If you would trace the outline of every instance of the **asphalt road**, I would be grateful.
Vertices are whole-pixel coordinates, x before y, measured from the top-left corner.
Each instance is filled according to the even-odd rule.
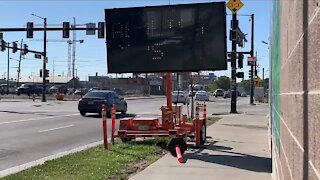
[[[70,150],[88,144],[102,140],[102,122],[101,118],[94,114],[88,114],[87,117],[83,117],[78,113],[76,101],[51,101],[44,103],[39,101],[33,102],[29,100],[16,100],[6,101],[0,100],[0,171],[58,153]],[[128,104],[128,114],[139,116],[156,116],[161,114],[160,107],[166,103],[165,98],[160,98],[150,99],[137,99],[127,100]],[[230,108],[230,99],[216,98],[212,97],[210,102],[207,102],[208,116],[212,114],[219,115],[228,115]],[[238,98],[238,111],[242,113],[249,103],[249,98]],[[184,114],[187,114],[187,106],[184,106]],[[110,123],[109,126],[108,132],[110,132]]]

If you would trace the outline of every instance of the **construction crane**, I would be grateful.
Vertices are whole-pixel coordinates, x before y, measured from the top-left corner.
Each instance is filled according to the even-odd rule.
[[[84,43],[84,40],[76,40],[76,31],[73,31],[73,36],[72,40],[47,40],[47,42],[67,42],[69,46],[68,47],[68,72],[67,76],[70,77],[72,71],[72,76],[74,79],[75,75],[75,69],[76,51],[76,42]],[[74,16],[73,18],[73,24],[70,25],[72,26],[70,27],[75,28],[78,26],[85,26],[88,24],[76,24],[76,20]],[[57,26],[61,27],[63,25],[61,24],[47,24],[47,27],[52,26]],[[34,27],[38,27],[43,26],[43,24],[35,24]],[[72,54],[71,51],[71,44],[72,46]],[[71,61],[71,55],[72,57],[72,64]],[[38,41],[40,40],[36,40],[34,41]]]
[[[67,42],[68,44],[68,72],[67,76],[70,77],[72,72],[72,77],[74,77],[75,67],[75,58],[76,50],[75,45],[78,41],[78,43],[82,43],[85,41],[83,40],[73,40],[69,39],[67,40],[51,39],[47,39],[47,42]],[[35,39],[33,40],[30,41],[39,41],[43,42],[43,39]],[[71,56],[72,58],[72,64],[71,61]]]

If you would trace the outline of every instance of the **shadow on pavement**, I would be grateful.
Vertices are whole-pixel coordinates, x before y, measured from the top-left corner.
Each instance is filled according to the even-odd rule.
[[[248,129],[261,130],[267,130],[268,127],[267,126],[255,125],[250,125],[236,124],[219,124],[221,125],[235,127],[239,127]]]
[[[13,114],[17,114],[26,115],[27,114],[31,115],[35,115],[50,116],[48,117],[53,116],[55,116],[50,114],[45,114],[48,112],[24,112],[10,111],[0,111],[0,112]]]
[[[118,114],[116,114],[116,119],[120,119],[130,117],[136,117],[136,114],[127,113],[126,115]],[[101,119],[102,117],[102,116],[96,113],[90,113],[86,115],[86,117],[91,118],[96,118]],[[107,115],[107,118],[109,119],[112,117],[109,115]]]
[[[252,155],[234,152],[230,151],[234,148],[222,146],[218,146],[214,145],[217,141],[213,141],[215,142],[210,143],[203,148],[201,149],[196,149],[192,150],[189,152],[185,153],[184,158],[185,156],[186,161],[190,159],[194,159],[206,162],[232,167],[245,170],[256,172],[262,172],[271,173],[271,158],[265,157],[254,156]],[[228,153],[224,155],[214,153],[214,151],[219,152]],[[202,151],[204,151],[204,150],[208,151],[212,151],[210,154]]]

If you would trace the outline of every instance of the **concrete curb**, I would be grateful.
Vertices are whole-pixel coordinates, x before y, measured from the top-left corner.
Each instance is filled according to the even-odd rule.
[[[62,152],[49,156],[33,161],[20,165],[13,167],[0,171],[0,178],[7,176],[11,174],[17,173],[19,172],[35,166],[40,165],[46,162],[47,161],[59,158],[70,154],[78,152],[84,150],[103,144],[103,141],[100,141],[92,143],[79,147],[75,148],[71,150]]]

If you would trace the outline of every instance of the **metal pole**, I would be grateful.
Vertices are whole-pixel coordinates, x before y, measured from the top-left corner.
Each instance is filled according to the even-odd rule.
[[[167,72],[166,75],[166,87],[167,103],[167,107],[169,110],[170,112],[172,109],[172,93],[171,95],[172,89],[172,83],[171,76],[171,72]]]
[[[53,58],[53,70],[52,79],[52,83],[54,86],[54,82],[55,70],[54,65],[55,67],[55,58]]]
[[[20,51],[19,63],[18,68],[18,72],[17,83],[17,87],[19,87],[19,82],[21,70],[21,65],[22,55],[22,51]],[[21,44],[20,48],[22,49],[23,43],[23,39],[21,39]]]
[[[261,70],[263,70],[262,79],[263,92],[264,98],[265,96],[265,91],[264,78],[264,68]]]
[[[193,88],[193,74],[191,71],[191,117],[193,120],[194,116],[194,103]]]
[[[7,94],[9,94],[9,77],[10,79],[9,74],[9,70],[10,68],[9,67],[10,63],[9,59],[10,59],[9,49],[10,50],[8,47],[8,51],[7,64]],[[8,41],[7,45],[9,48],[10,43]]]
[[[237,98],[236,75],[236,65],[237,53],[237,49],[236,38],[233,37],[232,42],[232,47],[231,64],[231,84],[231,112],[229,113],[237,113],[237,108],[236,110],[237,102]],[[232,23],[232,31],[236,31],[237,27],[237,14],[235,13],[233,14]]]
[[[44,18],[44,48],[43,57],[44,55],[43,60],[43,87],[42,98],[42,102],[46,102],[46,71],[47,73],[46,66],[46,50],[47,36],[46,32],[47,24],[47,20],[48,19]]]
[[[254,76],[253,76],[255,72],[254,71],[254,66],[252,63],[251,68],[251,76],[250,85],[251,83],[250,90],[250,105],[254,105],[254,97],[253,99],[254,95]],[[250,53],[251,57],[254,57],[254,14],[250,15],[253,17],[251,18],[252,24],[252,30],[251,45],[251,51]],[[255,61],[254,63],[256,63]]]
[[[72,49],[72,71],[73,87],[73,94],[75,91],[76,86],[75,81],[75,64],[76,56],[75,58],[76,54],[75,56],[76,50],[76,31],[73,31]],[[76,28],[76,21],[74,16],[73,19],[73,27]]]

